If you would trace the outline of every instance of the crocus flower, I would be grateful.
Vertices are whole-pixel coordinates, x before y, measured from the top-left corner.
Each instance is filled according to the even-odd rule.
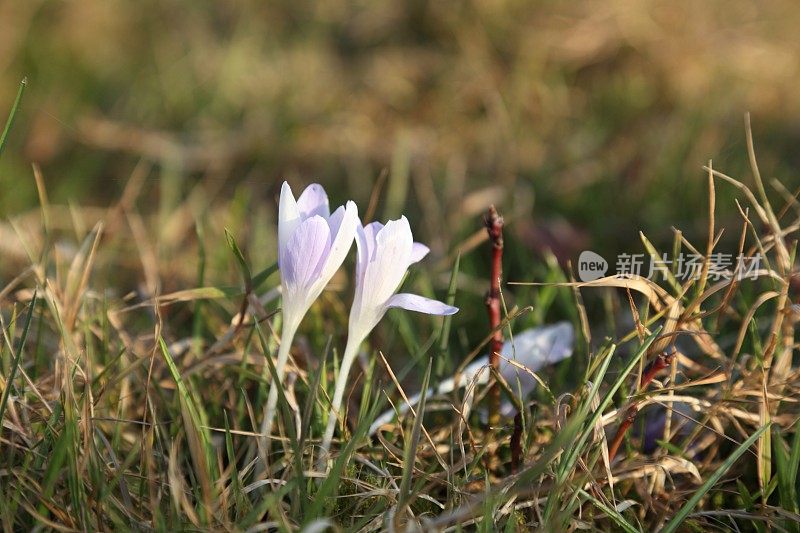
[[[557,363],[573,355],[574,331],[570,322],[559,322],[555,324],[527,329],[516,334],[503,344],[501,351],[500,373],[514,392],[520,392],[522,400],[537,387],[537,382],[532,373],[537,372],[548,365]],[[427,397],[446,395],[458,388],[473,385],[483,385],[489,382],[489,355],[484,355],[471,363],[454,377],[441,382],[438,386],[427,391]],[[396,417],[398,413],[393,409],[385,412],[376,419],[370,428],[369,434],[373,434]],[[421,394],[416,394],[398,406],[399,415],[403,415],[420,401]],[[506,399],[502,406],[503,415],[510,416],[514,410],[514,404]],[[467,394],[466,401],[471,400],[471,394]]]
[[[351,246],[359,223],[356,205],[351,200],[330,215],[328,197],[320,184],[310,184],[296,202],[288,183],[284,182],[280,195],[278,236],[280,273],[283,293],[283,314],[284,324],[297,326],[312,304],[319,296],[324,288],[341,265]]]
[[[266,435],[270,431],[277,401],[277,388],[282,383],[284,369],[295,333],[304,316],[341,265],[351,247],[356,231],[360,224],[356,205],[351,201],[330,214],[328,197],[320,184],[310,184],[296,201],[287,182],[283,182],[279,202],[278,225],[279,268],[281,279],[283,324],[276,368],[279,381],[271,387],[261,431]]]
[[[385,226],[376,222],[357,228],[356,241],[358,250],[354,301],[350,312],[347,342],[336,382],[328,424],[322,443],[322,460],[326,457],[332,437],[350,369],[360,345],[390,308],[397,307],[434,315],[451,315],[457,312],[457,308],[435,300],[412,294],[396,293],[409,267],[423,258],[430,251],[426,246],[414,242],[408,221],[404,216],[397,220],[389,221]]]

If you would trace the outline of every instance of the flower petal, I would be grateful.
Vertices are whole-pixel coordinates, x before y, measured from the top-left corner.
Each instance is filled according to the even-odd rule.
[[[375,250],[364,272],[363,284],[364,304],[368,298],[373,305],[383,306],[398,288],[404,277],[408,268],[413,240],[409,224],[405,217],[400,217],[402,219],[390,221],[381,229],[377,233]]]
[[[300,196],[297,201],[298,208],[300,213],[304,219],[313,216],[318,215],[326,219],[330,216],[329,201],[326,193],[323,187],[319,184],[313,183],[307,187]]]
[[[413,240],[408,222],[403,216],[400,220],[390,221],[384,226],[375,222],[357,230],[357,240],[359,251],[357,270],[356,288],[350,314],[348,335],[364,339],[385,314],[387,302],[400,285],[407,269]]]
[[[330,231],[332,241],[334,240],[344,219],[345,211],[345,206],[339,206],[327,219]]]
[[[506,358],[514,361],[532,372],[537,372],[547,365],[556,363],[571,356],[574,342],[574,333],[572,325],[568,322],[561,322],[552,325],[527,329],[513,336],[513,341],[506,341],[502,347],[501,354]],[[507,361],[501,360],[500,370],[501,374],[516,392],[518,379],[524,397],[535,388],[537,383],[530,373],[513,365]]]
[[[280,267],[281,279],[286,291],[284,295],[284,308],[287,304],[300,308],[311,304],[318,294],[311,294],[311,287],[318,277],[331,246],[329,228],[327,222],[320,216],[313,216],[300,224],[290,238],[280,259]]]
[[[410,259],[412,264],[420,261],[429,253],[430,249],[422,243],[414,242],[412,246],[412,251]]]
[[[363,281],[364,273],[366,266],[373,257],[377,246],[376,239],[376,234],[385,226],[378,222],[374,222],[362,227],[359,222],[356,233],[356,242],[358,251],[357,262],[356,275],[358,282]]]
[[[367,249],[367,263],[375,258],[375,252],[377,248],[377,235],[385,226],[381,223],[377,221],[370,223],[364,227],[364,232],[366,237]]]
[[[344,208],[340,207],[331,217],[328,222],[332,242],[331,243],[329,252],[320,272],[318,282],[324,287],[330,280],[341,265],[350,249],[352,245],[356,232],[356,228],[360,225],[357,208],[354,202],[348,201]]]
[[[284,253],[285,247],[293,233],[301,221],[300,212],[288,182],[284,181],[281,188],[278,216],[278,256],[279,260]]]
[[[510,359],[514,359],[534,372],[549,364],[553,364],[571,356],[574,342],[574,333],[572,325],[568,322],[563,321],[552,325],[527,329],[513,336],[513,342],[507,341],[503,346],[501,354]]]
[[[399,293],[390,298],[387,305],[389,307],[398,307],[409,310],[435,315],[451,315],[458,312],[458,308],[451,306],[439,301],[413,294],[403,293]]]

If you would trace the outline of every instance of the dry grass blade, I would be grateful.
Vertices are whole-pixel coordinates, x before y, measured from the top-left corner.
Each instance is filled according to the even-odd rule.
[[[16,348],[12,350],[14,357],[10,372],[5,380],[4,389],[0,398],[0,431],[2,430],[4,417],[6,409],[13,385],[13,382],[20,364],[25,344],[29,333],[33,315],[37,300],[35,291],[30,303],[23,328],[21,337]]]

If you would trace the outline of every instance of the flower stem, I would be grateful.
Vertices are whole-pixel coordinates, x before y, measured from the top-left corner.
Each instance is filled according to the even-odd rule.
[[[318,466],[319,470],[324,470],[327,462],[331,444],[343,398],[350,370],[355,359],[361,341],[356,341],[352,338],[348,338],[336,382],[331,404],[331,408],[326,428],[321,445]]]
[[[293,340],[297,330],[298,325],[295,324],[285,323],[281,335],[281,340],[275,367],[278,378],[277,383],[273,382],[270,389],[264,416],[262,422],[261,431],[262,437],[260,441],[261,452],[266,455],[268,452],[270,435],[273,421],[277,405],[278,395],[278,387],[281,387],[284,377],[285,366],[287,362]]]

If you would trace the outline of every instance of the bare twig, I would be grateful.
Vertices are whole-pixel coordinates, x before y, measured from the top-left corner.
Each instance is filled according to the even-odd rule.
[[[617,453],[625,435],[633,423],[639,411],[639,407],[638,402],[628,407],[617,431],[609,446],[609,461],[612,461]],[[644,371],[640,382],[639,389],[640,393],[645,391],[647,387],[653,380],[658,372],[670,366],[676,355],[674,351],[660,353]]]
[[[617,453],[626,433],[633,423],[639,411],[638,407],[635,403],[626,410],[625,415],[614,437],[609,445],[609,462],[613,460]]]
[[[511,470],[512,474],[518,473],[521,462],[522,452],[522,447],[521,443],[522,435],[522,412],[520,411],[515,415],[514,422],[514,429],[510,440],[511,450]]]
[[[485,300],[489,318],[489,322],[492,338],[489,344],[489,361],[492,368],[499,372],[500,358],[503,342],[503,335],[500,327],[501,319],[500,287],[502,275],[503,236],[502,232],[504,221],[492,204],[485,217],[484,221],[492,247],[490,288]],[[497,427],[500,422],[499,408],[500,404],[500,389],[495,383],[489,393],[489,427]]]

